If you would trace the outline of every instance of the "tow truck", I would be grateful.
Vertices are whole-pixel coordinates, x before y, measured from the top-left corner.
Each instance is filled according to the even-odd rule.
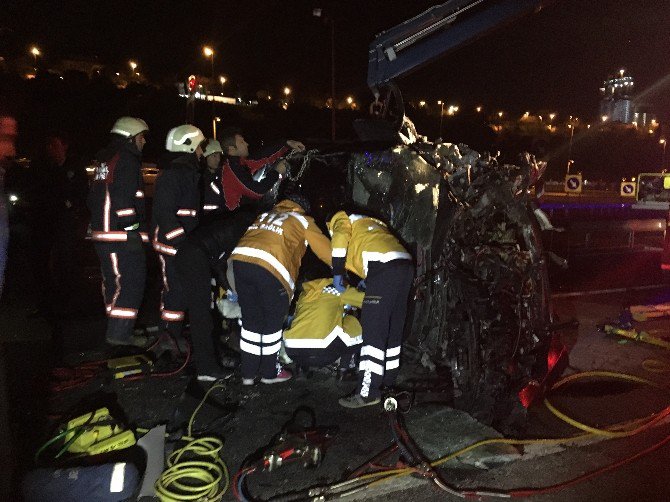
[[[500,27],[553,2],[546,0],[452,0],[436,6],[376,36],[369,47],[368,84],[374,96],[371,118],[358,120],[353,125],[362,143],[324,156],[330,172],[343,172],[346,181],[339,184],[342,191],[330,190],[352,210],[378,217],[387,222],[414,255],[417,272],[406,325],[405,360],[412,376],[405,384],[419,388],[449,388],[454,404],[480,420],[507,432],[524,426],[527,407],[542,394],[553,374],[560,373],[567,364],[567,353],[555,334],[556,321],[552,317],[546,261],[541,242],[542,230],[552,231],[548,219],[542,217],[530,190],[547,165],[528,155],[521,156],[519,165],[501,164],[495,156],[473,151],[466,146],[427,140],[418,133],[404,111],[402,95],[394,80]],[[321,198],[313,207],[325,207],[323,185],[332,181],[321,170],[318,177],[305,176],[304,187]]]

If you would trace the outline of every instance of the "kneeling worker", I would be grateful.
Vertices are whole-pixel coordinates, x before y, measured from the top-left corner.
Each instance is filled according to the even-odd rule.
[[[288,313],[302,259],[308,245],[320,259],[330,266],[330,243],[316,225],[313,219],[305,214],[311,209],[308,200],[298,192],[287,193],[269,212],[262,213],[249,228],[232,253],[233,267],[237,292],[242,314],[242,325],[240,341],[242,384],[252,385],[256,376],[260,374],[261,382],[268,384],[286,381],[292,377],[291,372],[282,368],[277,358],[281,345],[283,323]]]
[[[343,279],[345,268],[365,280],[366,290],[361,313],[361,323],[363,330],[363,345],[360,352],[359,383],[354,393],[339,400],[340,405],[349,408],[357,408],[377,404],[381,396],[381,387],[394,385],[399,369],[401,347],[408,297],[413,278],[412,257],[382,221],[366,216],[339,211],[332,218],[328,225],[332,238],[333,286],[341,292],[345,290]]]
[[[303,290],[298,299],[293,320],[289,329],[285,330],[283,335],[287,355],[299,366],[306,367],[314,366],[321,367],[333,363],[340,357],[340,368],[346,368],[354,353],[358,352],[363,339],[361,326],[357,318],[345,312],[346,305],[358,308],[362,306],[364,293],[350,287],[342,294],[330,286],[332,279],[316,279],[302,284]]]

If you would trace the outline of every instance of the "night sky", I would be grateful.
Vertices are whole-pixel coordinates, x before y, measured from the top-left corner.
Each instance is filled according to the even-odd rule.
[[[328,27],[311,13],[314,6],[332,12],[336,23],[337,83],[339,95],[353,94],[363,103],[371,96],[366,86],[367,48],[375,34],[399,23],[440,2],[423,0],[320,1],[316,0],[187,2],[66,0],[32,1],[5,0],[0,20],[0,55],[24,53],[33,42],[43,49],[46,61],[58,57],[91,57],[126,68],[128,59],[138,60],[140,70],[155,80],[183,78],[190,73],[210,74],[209,61],[201,54],[203,43],[214,47],[216,73],[228,77],[227,95],[238,88],[249,96],[262,87],[277,90],[288,84],[297,95],[327,94],[330,83],[330,40]],[[670,74],[670,0],[557,0],[553,5],[448,56],[398,81],[407,99],[445,100],[465,107],[481,104],[516,112],[548,110],[596,117],[601,81],[622,66],[636,79],[636,92],[644,91]],[[645,102],[651,104],[664,121],[670,119],[670,83],[666,82],[645,95]]]

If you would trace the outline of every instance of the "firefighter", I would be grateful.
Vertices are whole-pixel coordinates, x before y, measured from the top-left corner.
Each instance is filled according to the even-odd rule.
[[[185,305],[190,321],[190,334],[193,350],[193,357],[198,381],[209,382],[222,378],[227,375],[219,364],[215,345],[213,319],[211,309],[211,278],[214,277],[218,286],[227,290],[229,286],[226,276],[227,262],[231,252],[256,216],[256,211],[242,209],[234,214],[224,214],[220,218],[205,225],[201,225],[186,237],[185,241],[180,245],[174,261],[184,295]]]
[[[291,372],[282,368],[278,361],[278,353],[281,347],[282,329],[295,288],[295,282],[302,259],[309,244],[318,258],[330,265],[330,243],[318,228],[311,217],[306,214],[311,209],[308,200],[297,191],[288,191],[270,211],[262,213],[249,228],[233,251],[232,256],[236,290],[242,314],[242,325],[240,341],[242,384],[253,385],[256,376],[260,375],[262,383],[269,384],[286,381],[292,377]]]
[[[107,146],[96,155],[98,163],[88,198],[88,204],[91,215],[91,236],[101,263],[103,292],[108,320],[106,334],[106,342],[113,345],[133,345],[142,347],[146,345],[146,338],[133,336],[133,329],[144,294],[146,274],[145,252],[143,242],[148,242],[145,218],[144,185],[141,173],[141,152],[146,142],[145,135],[149,130],[145,120],[131,117],[120,117],[111,129],[111,140]]]
[[[202,198],[202,203],[201,224],[214,220],[224,212],[225,204],[222,194],[221,173],[222,169],[221,162],[223,151],[220,143],[216,140],[210,138],[203,153],[205,164],[202,174],[201,182]]]
[[[304,151],[305,147],[300,141],[289,140],[281,147],[272,147],[254,156],[249,155],[249,146],[239,130],[235,128],[228,128],[223,130],[221,137],[221,141],[225,156],[222,171],[223,202],[227,210],[232,211],[239,207],[244,201],[256,201],[262,198],[286,172],[287,164],[281,160],[290,150],[299,151]]]
[[[163,283],[160,308],[163,333],[176,341],[181,336],[185,305],[182,291],[175,267],[174,258],[180,245],[184,240],[187,234],[197,227],[200,201],[199,180],[199,160],[203,153],[203,143],[206,139],[200,129],[192,125],[185,124],[169,130],[166,140],[167,153],[162,159],[160,172],[156,180],[152,214],[153,236],[153,248],[158,254]],[[162,336],[157,352],[170,346],[170,341]]]
[[[298,299],[290,328],[286,329],[283,334],[286,353],[299,367],[326,366],[340,359],[340,368],[347,369],[352,357],[360,348],[362,341],[362,328],[357,318],[347,312],[351,307],[360,308],[365,294],[349,286],[342,295],[335,289],[329,286],[331,279],[317,279],[302,283],[302,291]]]
[[[360,350],[359,383],[354,393],[339,400],[340,405],[349,408],[357,408],[378,404],[381,396],[381,387],[394,385],[399,369],[402,338],[408,297],[413,277],[412,257],[382,221],[371,217],[338,211],[327,224],[332,238],[333,287],[342,293],[345,289],[343,280],[345,268],[364,280],[366,289],[361,315],[361,323],[363,330],[363,345]]]

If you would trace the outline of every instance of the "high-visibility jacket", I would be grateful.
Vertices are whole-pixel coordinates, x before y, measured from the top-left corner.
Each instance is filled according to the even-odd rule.
[[[363,302],[364,292],[360,292],[354,288],[349,287],[340,295],[324,292],[324,288],[332,283],[332,278],[314,280],[303,283],[303,290],[298,299],[296,306],[295,315],[290,328],[284,331],[284,340],[287,350],[294,349],[327,349],[335,340],[339,339],[348,347],[362,343],[362,329],[358,320],[353,316],[344,314],[344,305],[349,305],[360,308]]]
[[[271,211],[260,214],[244,235],[230,256],[234,260],[256,264],[266,269],[280,281],[292,298],[295,284],[302,259],[309,245],[318,258],[328,265],[331,266],[331,253],[330,242],[317,226],[312,217],[305,214],[301,206],[289,200],[284,200],[273,207]]]
[[[332,248],[333,274],[341,275],[345,268],[362,278],[367,278],[369,262],[380,262],[384,263],[394,260],[403,259],[412,260],[411,256],[383,222],[375,218],[356,214],[347,215],[345,211],[340,211],[333,216],[328,225],[332,238]]]

